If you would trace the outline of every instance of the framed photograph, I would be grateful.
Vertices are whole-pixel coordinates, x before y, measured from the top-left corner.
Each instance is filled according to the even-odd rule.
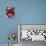
[[[15,8],[13,7],[6,7],[6,15],[9,17],[15,16]]]
[[[23,40],[27,40],[36,41],[46,41],[46,25],[37,25],[25,24],[22,24],[18,25],[18,31],[19,35],[18,36],[20,40],[19,41]]]

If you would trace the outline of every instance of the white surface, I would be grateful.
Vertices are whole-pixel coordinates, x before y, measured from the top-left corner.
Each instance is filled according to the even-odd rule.
[[[17,44],[13,44],[13,46],[20,46]]]
[[[29,30],[21,30],[22,34],[21,40],[23,38],[27,38],[28,36],[27,37],[28,31]]]
[[[32,37],[32,41],[36,41],[41,40],[39,41],[44,40],[45,40],[44,36],[42,35],[33,35],[29,37]]]

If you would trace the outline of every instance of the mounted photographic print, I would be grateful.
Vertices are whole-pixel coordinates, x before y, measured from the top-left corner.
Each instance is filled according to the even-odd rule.
[[[7,7],[6,10],[6,14],[8,17],[12,17],[15,16],[15,8],[13,7]]]
[[[19,38],[20,38],[20,40],[24,40],[25,39],[25,40],[31,40],[31,41],[46,41],[46,25],[27,25],[25,24],[25,25],[20,25],[18,26],[18,31],[20,31],[20,37]],[[20,28],[20,29],[19,29]],[[19,33],[19,32],[18,33]]]

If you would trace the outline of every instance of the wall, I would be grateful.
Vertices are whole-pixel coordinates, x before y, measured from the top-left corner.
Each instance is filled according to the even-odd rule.
[[[11,32],[18,32],[17,29],[17,24],[46,24],[46,0],[1,0],[0,3],[0,44],[3,43],[8,43],[8,41],[7,37],[9,33],[9,32],[13,31]],[[14,6],[16,10],[16,14],[15,19],[8,19],[5,13],[7,12],[5,11],[7,6]],[[16,40],[16,42],[17,42],[17,41]]]

